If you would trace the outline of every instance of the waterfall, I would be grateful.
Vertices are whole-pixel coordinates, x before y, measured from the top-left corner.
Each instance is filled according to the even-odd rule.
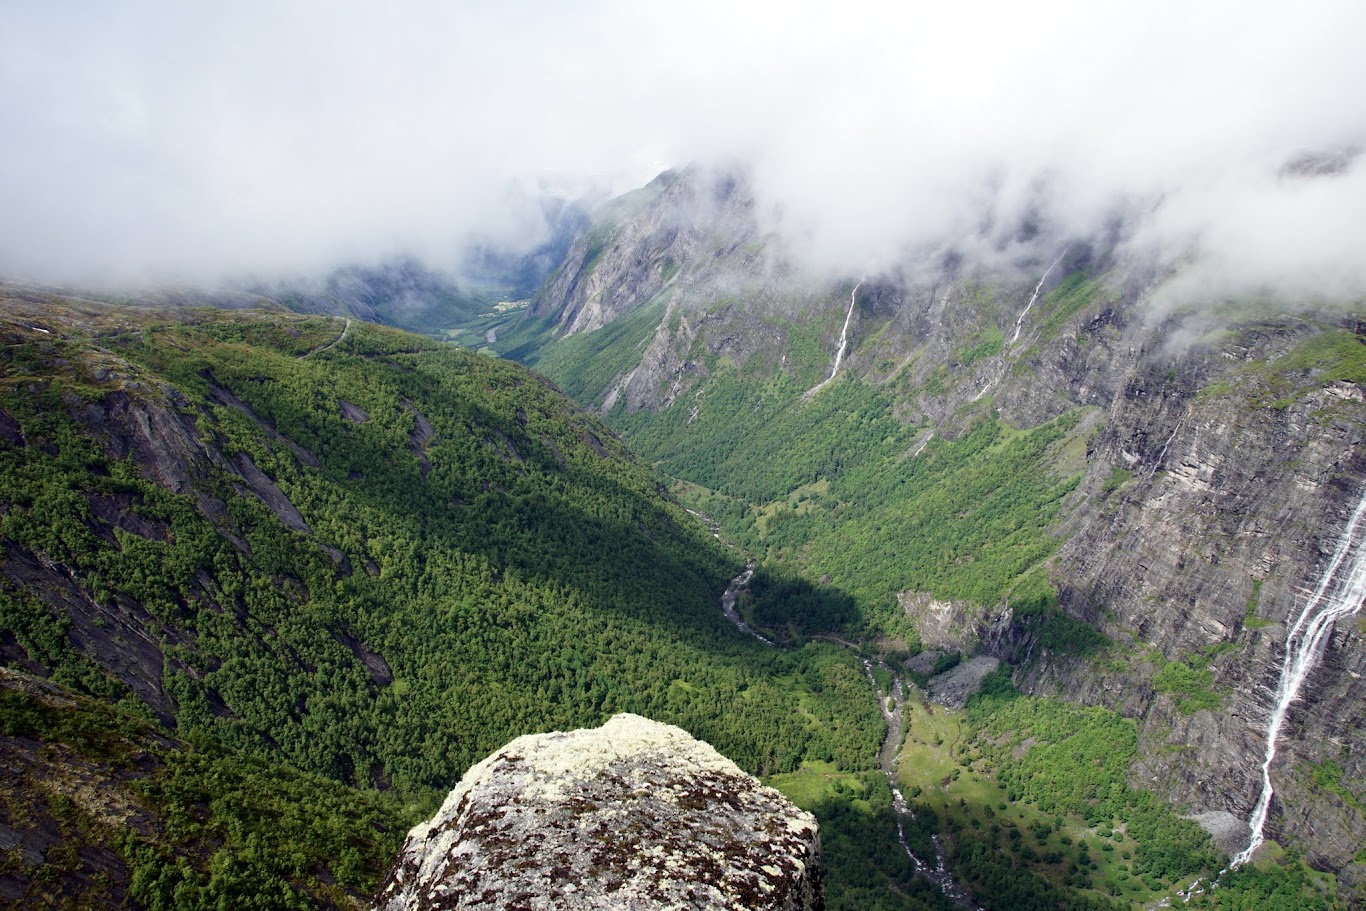
[[[972,401],[975,402],[979,400],[987,394],[995,385],[999,378],[999,376],[997,379],[989,380],[977,394],[973,397]]]
[[[833,380],[840,367],[847,348],[847,332],[855,308],[856,294],[864,280],[860,280],[851,291],[850,304],[842,328],[838,348],[831,375],[829,379]]]
[[[1190,409],[1180,417],[1163,444],[1153,465],[1149,473],[1149,478],[1153,477],[1164,465],[1166,454],[1170,445],[1190,415]]]
[[[1009,342],[1004,346],[1003,357],[1009,357],[1010,350],[1018,340],[1021,334],[1025,318],[1039,298],[1042,288],[1049,275],[1060,264],[1070,248],[1069,244],[1047,268],[1042,275],[1025,307],[1018,316],[1014,328],[1014,332]],[[980,390],[972,398],[972,402],[977,402],[987,395],[1005,375],[1005,366],[1002,362],[1000,370],[994,378],[989,378]]]
[[[812,396],[829,383],[835,379],[847,349],[847,333],[855,306],[857,292],[866,279],[862,279],[852,288],[848,310],[842,328],[836,355],[830,376],[805,393],[806,397]]]
[[[1069,244],[1045,271],[1041,277],[1028,303],[1017,319],[1014,334],[1009,343],[1012,347],[1018,340],[1021,333],[1024,319],[1038,298],[1044,283],[1051,272],[1062,260],[1070,248]]]
[[[1250,859],[1264,840],[1263,831],[1274,792],[1270,771],[1276,755],[1276,743],[1290,706],[1298,697],[1303,685],[1320,660],[1336,619],[1359,613],[1366,598],[1366,556],[1361,545],[1366,526],[1366,495],[1364,493],[1344,530],[1333,557],[1315,589],[1287,635],[1285,656],[1276,692],[1276,702],[1268,724],[1266,752],[1262,767],[1262,790],[1249,823],[1250,837],[1248,846],[1231,860],[1230,868],[1236,868]]]

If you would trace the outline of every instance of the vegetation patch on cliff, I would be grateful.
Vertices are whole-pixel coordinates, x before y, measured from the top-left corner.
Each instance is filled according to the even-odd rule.
[[[378,875],[396,851],[406,816],[391,798],[355,790],[319,776],[302,773],[282,763],[234,755],[206,737],[192,745],[170,738],[146,721],[34,679],[2,671],[0,683],[0,747],[11,782],[0,792],[0,803],[14,843],[0,858],[0,878],[8,898],[26,907],[77,907],[126,906],[152,909],[262,907],[287,909],[350,908],[378,886]]]
[[[1181,660],[1164,663],[1153,678],[1153,685],[1157,691],[1171,696],[1178,710],[1191,715],[1197,711],[1217,709],[1222,702],[1222,695],[1213,687],[1213,673],[1205,665],[1208,660],[1198,655],[1191,664]]]

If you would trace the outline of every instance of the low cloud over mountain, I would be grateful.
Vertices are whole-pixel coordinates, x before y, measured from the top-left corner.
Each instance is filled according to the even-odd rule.
[[[603,0],[571,7],[529,0],[489,8],[416,1],[399,10],[354,2],[282,6],[256,2],[211,8],[149,2],[15,6],[0,37],[0,112],[9,138],[0,151],[0,273],[16,278],[87,283],[197,281],[297,274],[405,254],[454,269],[469,246],[528,248],[546,239],[541,198],[627,189],[666,167],[697,160],[746,163],[766,219],[802,263],[847,272],[884,267],[915,252],[970,248],[1011,259],[1043,258],[1073,236],[1109,231],[1168,258],[1192,261],[1189,293],[1366,294],[1366,171],[1355,151],[1366,144],[1366,114],[1353,95],[1366,81],[1366,60],[1354,45],[1366,29],[1366,8],[1350,2],[1099,5],[1074,2],[975,5],[851,3],[694,4],[691,8]]]

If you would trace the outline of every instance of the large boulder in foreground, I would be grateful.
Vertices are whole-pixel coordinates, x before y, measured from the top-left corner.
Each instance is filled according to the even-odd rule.
[[[818,861],[819,841],[816,820],[684,730],[622,713],[598,729],[522,736],[469,770],[432,820],[414,827],[377,898],[376,911],[424,911],[440,909],[655,909],[670,908],[817,909],[823,907]]]

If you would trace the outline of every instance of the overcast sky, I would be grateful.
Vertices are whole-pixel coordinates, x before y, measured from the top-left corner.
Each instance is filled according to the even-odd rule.
[[[721,159],[749,161],[765,210],[804,258],[851,274],[892,264],[910,246],[957,242],[980,231],[986,217],[1011,226],[1029,209],[1041,216],[1044,244],[1093,231],[1120,211],[1134,218],[1138,241],[1202,262],[1207,273],[1233,285],[1351,296],[1366,293],[1366,166],[1349,154],[1334,178],[1287,176],[1285,165],[1305,155],[1339,155],[1366,146],[1366,2],[1344,2],[847,2],[454,2],[35,2],[0,0],[0,276],[58,282],[218,281],[231,276],[297,274],[409,253],[450,269],[475,233],[508,243],[535,239],[535,196],[639,185],[667,166]]]

